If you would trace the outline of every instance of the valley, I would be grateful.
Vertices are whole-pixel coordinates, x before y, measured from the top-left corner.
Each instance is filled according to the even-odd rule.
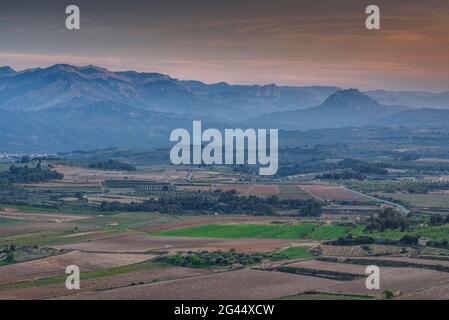
[[[449,119],[449,111],[441,106],[449,104],[449,97],[447,93],[364,92],[354,89],[321,86],[297,87],[270,85],[240,86],[225,83],[207,84],[197,81],[180,80],[159,73],[115,72],[91,65],[79,67],[66,64],[58,64],[50,67],[16,71],[8,67],[0,68],[0,124],[2,131],[0,138],[0,152],[17,153],[29,152],[46,153],[69,152],[75,150],[90,150],[121,146],[152,149],[170,146],[170,132],[175,129],[191,127],[192,121],[201,120],[205,128],[216,128],[220,130],[231,128],[277,129],[282,132],[289,130],[306,132],[311,130],[368,126],[378,128],[390,127],[423,128],[427,129],[446,127]]]
[[[0,152],[0,299],[249,299],[314,300],[447,299],[449,244],[449,132],[446,94],[345,89],[334,87],[236,86],[224,83],[212,84],[180,80],[158,73],[114,72],[94,66],[55,65],[51,67],[17,72],[10,68],[0,68]],[[279,149],[275,175],[259,175],[262,163],[237,161],[211,163],[200,159],[201,148],[195,147],[197,161],[173,165],[170,158],[170,133],[173,129],[188,128],[199,118],[203,129],[217,128],[217,137],[230,128],[279,129]],[[81,270],[81,290],[67,290],[65,268],[73,263]],[[378,290],[368,290],[365,285],[368,264],[379,265],[382,287]],[[184,151],[190,152],[189,140]],[[241,138],[244,151],[249,151]]]
[[[449,208],[444,200],[449,186],[444,178],[449,172],[444,158],[447,150],[440,142],[438,132],[423,132],[419,143],[397,144],[383,139],[389,133],[357,128],[360,135],[350,141],[342,140],[338,146],[331,142],[349,129],[341,129],[320,138],[322,145],[300,145],[302,133],[297,133],[299,145],[280,149],[280,171],[275,177],[260,176],[249,166],[172,166],[166,157],[167,149],[151,150],[127,148],[115,148],[63,153],[47,156],[15,158],[15,163],[3,164],[0,179],[8,174],[9,184],[3,180],[0,195],[0,299],[296,299],[300,300],[419,299],[425,298],[444,299],[449,257]],[[380,290],[367,290],[364,285],[366,264],[380,265],[382,286]],[[65,266],[76,264],[81,269],[81,290],[70,291],[65,288]],[[384,143],[361,148],[360,139],[378,139]],[[28,173],[41,171],[41,181],[29,181]],[[46,178],[47,170],[58,172],[60,177]],[[11,171],[12,165],[25,169]],[[142,190],[141,185],[153,186]]]

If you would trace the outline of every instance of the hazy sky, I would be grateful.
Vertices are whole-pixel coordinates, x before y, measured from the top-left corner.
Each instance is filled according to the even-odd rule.
[[[226,81],[231,83],[254,84],[273,83],[295,85],[335,85],[343,87],[401,89],[449,90],[449,0],[338,0],[152,0],[54,0],[13,0],[0,3],[0,65],[9,65],[18,69],[62,63],[82,65],[93,64],[116,70],[156,71],[182,79],[195,79],[210,82]],[[380,5],[382,16],[380,32],[365,30],[365,7],[370,4]],[[81,31],[69,31],[65,29],[65,6],[76,3],[81,8]]]

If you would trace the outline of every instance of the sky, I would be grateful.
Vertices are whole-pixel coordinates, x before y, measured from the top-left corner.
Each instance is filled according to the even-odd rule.
[[[130,70],[164,73],[180,79],[192,79],[210,83],[225,81],[234,84],[269,84],[305,86],[310,85],[327,85],[368,89],[449,91],[449,0],[313,0],[120,0],[13,0],[0,3],[0,65],[7,65],[19,70],[61,63],[80,65],[91,64],[115,70]],[[81,12],[81,31],[68,31],[65,27],[65,7],[71,4],[79,5]],[[379,5],[381,12],[381,30],[366,30],[365,25],[365,8],[371,4]]]

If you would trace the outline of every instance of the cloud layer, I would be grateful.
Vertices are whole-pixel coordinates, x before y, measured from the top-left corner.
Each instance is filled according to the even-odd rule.
[[[344,87],[402,89],[449,90],[449,4],[448,0],[408,1],[374,1],[382,10],[381,31],[367,31],[364,27],[365,7],[373,1],[355,0],[330,1],[248,0],[208,1],[204,0],[116,1],[79,1],[82,17],[82,31],[69,33],[64,27],[66,1],[40,1],[18,0],[5,5],[0,12],[0,63],[20,69],[57,63],[96,64],[116,70],[131,69],[168,73],[178,78],[203,80],[207,82],[226,81],[234,83],[273,83],[296,85],[338,85]]]

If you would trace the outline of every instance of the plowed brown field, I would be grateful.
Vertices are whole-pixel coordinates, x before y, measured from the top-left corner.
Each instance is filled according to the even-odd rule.
[[[41,259],[3,266],[0,267],[0,283],[9,283],[19,281],[31,280],[44,278],[61,275],[65,274],[66,267],[70,265],[75,265],[79,267],[81,272],[90,271],[126,265],[148,260],[152,256],[144,255],[122,254],[96,254],[74,251],[68,253]]]
[[[218,273],[190,278],[116,289],[98,292],[82,293],[68,297],[71,299],[134,299],[167,300],[183,299],[190,300],[205,300],[209,299],[237,300],[245,299],[249,300],[264,299],[271,299],[284,296],[292,295],[313,290],[324,290],[329,287],[338,283],[337,281],[330,280],[284,273],[253,270],[245,269],[246,270],[233,271]]]

